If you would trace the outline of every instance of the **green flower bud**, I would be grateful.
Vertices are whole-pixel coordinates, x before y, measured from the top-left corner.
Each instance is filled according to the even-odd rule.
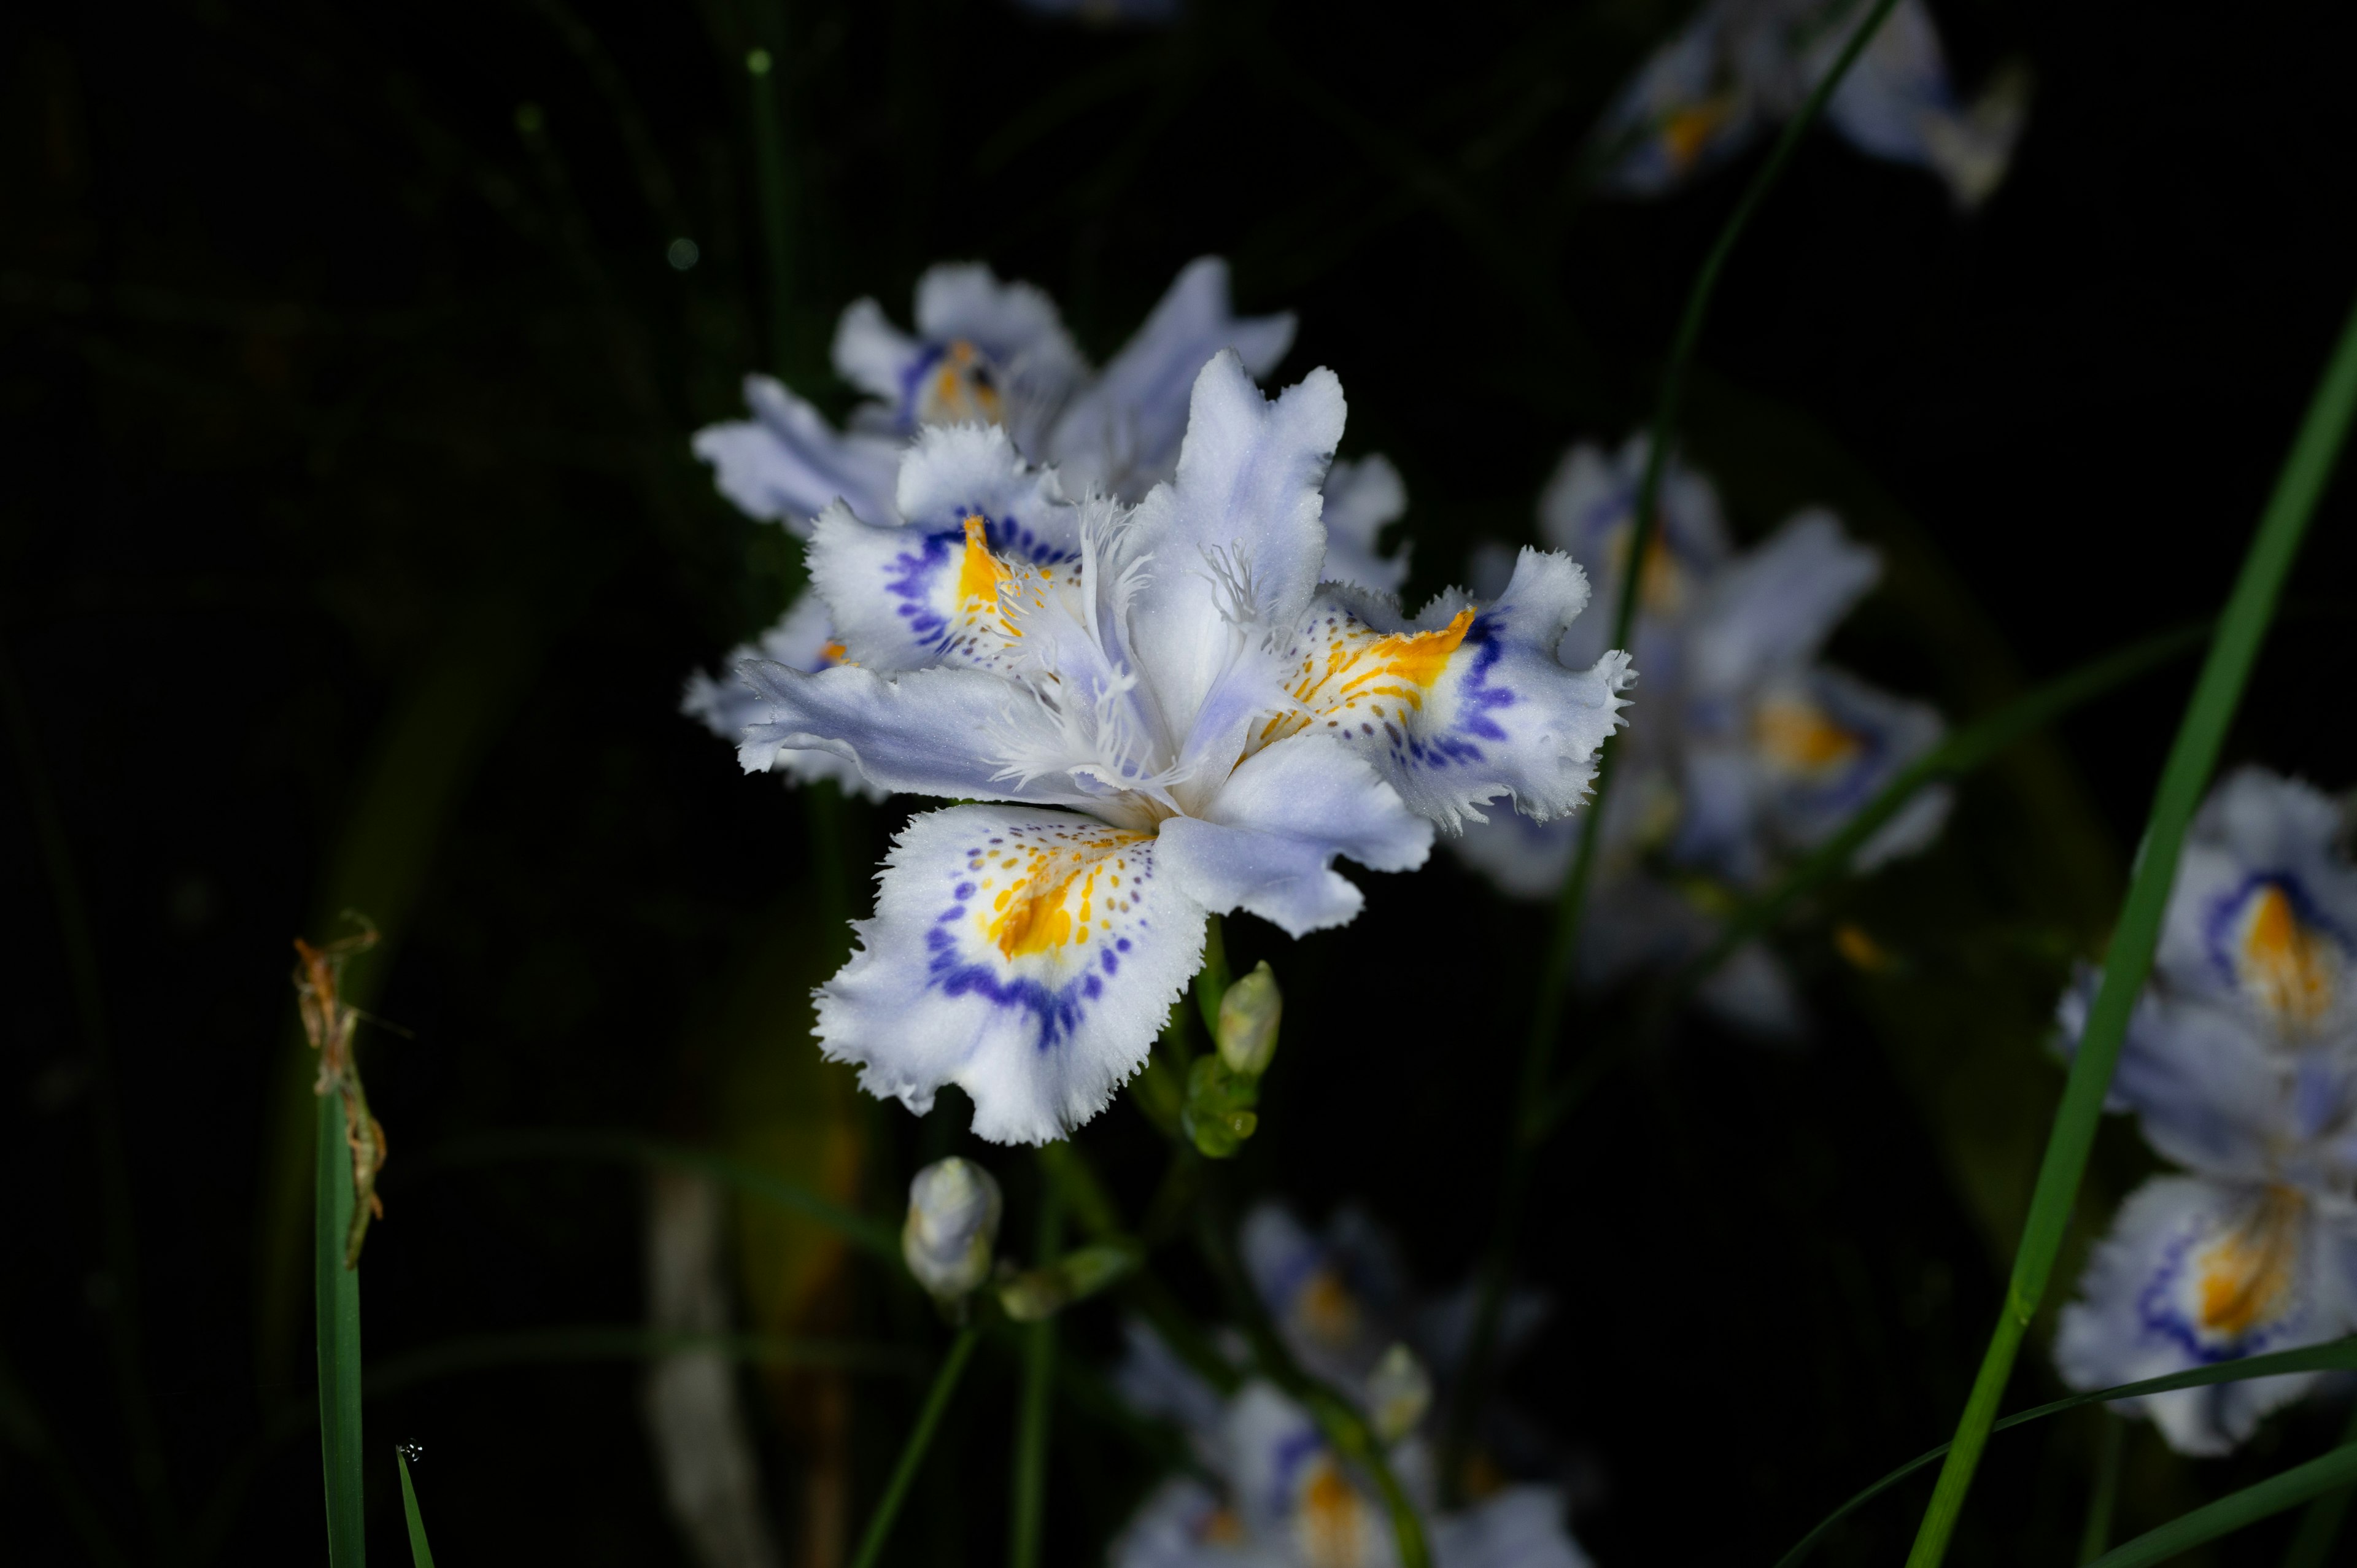
[[[1405,1344],[1394,1343],[1367,1378],[1366,1390],[1368,1408],[1379,1438],[1387,1445],[1397,1442],[1416,1427],[1430,1406],[1434,1390],[1427,1371]]]
[[[1229,985],[1219,1004],[1217,1035],[1219,1056],[1232,1072],[1254,1079],[1265,1073],[1274,1054],[1282,1010],[1282,994],[1268,963],[1264,960],[1250,972]]]
[[[1019,1322],[1038,1321],[1105,1288],[1135,1268],[1138,1259],[1133,1250],[1115,1244],[1099,1243],[1067,1253],[1053,1264],[1013,1276],[997,1286],[1000,1304],[1008,1317]]]
[[[923,1288],[942,1302],[957,1302],[981,1283],[990,1272],[993,1245],[1001,1217],[1002,1198],[998,1185],[986,1170],[961,1158],[950,1157],[922,1168],[911,1181],[909,1206],[902,1237],[903,1257],[912,1275]]]

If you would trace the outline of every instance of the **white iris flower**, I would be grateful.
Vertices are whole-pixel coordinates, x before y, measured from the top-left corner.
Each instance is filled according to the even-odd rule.
[[[1578,959],[1581,983],[1601,987],[1640,968],[1674,966],[1708,946],[1729,897],[1764,886],[1796,854],[1820,845],[1943,733],[1934,710],[1882,693],[1818,660],[1821,644],[1880,573],[1874,553],[1849,541],[1829,511],[1804,510],[1748,553],[1732,550],[1711,482],[1674,457],[1661,481],[1658,524],[1642,565],[1632,641],[1648,695],[1620,749]],[[1586,444],[1568,452],[1539,501],[1541,532],[1548,543],[1598,567],[1603,605],[1618,602],[1648,444],[1637,435],[1612,456]],[[1534,822],[1503,813],[1457,841],[1459,853],[1512,895],[1552,899],[1567,874],[1579,834],[1573,824]],[[1727,1019],[1762,1035],[1789,1035],[1801,1026],[1800,1002],[1779,962],[1757,942],[1738,950],[1705,986],[1701,1000]],[[1861,871],[1923,846],[1943,825],[1949,793],[1926,789],[1862,847],[1852,864]],[[1593,657],[1610,630],[1600,614],[1574,627],[1557,655],[1572,662]]]
[[[1344,1208],[1318,1237],[1278,1204],[1261,1204],[1246,1218],[1240,1240],[1247,1273],[1288,1348],[1309,1371],[1352,1398],[1388,1438],[1387,1461],[1420,1510],[1439,1568],[1583,1568],[1588,1560],[1565,1528],[1562,1495],[1546,1485],[1495,1484],[1460,1513],[1436,1513],[1434,1431],[1441,1405],[1418,1399],[1416,1415],[1384,1429],[1403,1368],[1420,1366],[1405,1353],[1410,1343],[1447,1382],[1470,1330],[1471,1288],[1431,1303],[1412,1301],[1391,1240],[1360,1210]],[[1254,1380],[1224,1401],[1142,1325],[1132,1322],[1115,1385],[1135,1410],[1178,1425],[1206,1478],[1173,1477],[1149,1495],[1109,1553],[1113,1568],[1378,1568],[1396,1561],[1389,1520],[1371,1482],[1337,1458],[1306,1412],[1272,1385]],[[1509,1354],[1535,1326],[1544,1306],[1520,1292],[1508,1304],[1502,1348]]]
[[[1092,371],[1066,331],[1052,298],[1030,284],[1001,281],[982,263],[937,264],[921,276],[915,294],[915,333],[902,333],[872,298],[856,301],[841,317],[832,352],[837,373],[868,395],[842,430],[775,379],[751,375],[744,385],[751,419],[709,425],[694,437],[695,454],[714,467],[716,487],[742,510],[807,537],[818,514],[839,501],[860,521],[882,527],[927,521],[903,512],[896,487],[907,443],[922,430],[975,423],[1003,428],[1025,458],[1055,467],[1073,491],[1097,491],[1134,503],[1173,474],[1186,424],[1189,392],[1200,369],[1223,348],[1235,350],[1252,376],[1265,375],[1290,348],[1296,326],[1290,314],[1239,318],[1232,310],[1226,263],[1206,256],[1185,266],[1132,339],[1101,370]],[[1325,482],[1326,579],[1381,592],[1395,592],[1406,578],[1407,551],[1381,555],[1377,536],[1405,511],[1405,487],[1384,457],[1334,462]],[[760,641],[732,651],[725,670],[756,658],[813,672],[830,663],[835,640],[821,598],[808,590]],[[752,693],[731,677],[696,675],[690,682],[683,710],[733,740]],[[850,769],[807,751],[780,752],[777,769],[803,781],[827,778],[875,795]]]
[[[1501,796],[1535,821],[1567,813],[1583,799],[1632,674],[1618,650],[1574,670],[1555,650],[1588,598],[1585,574],[1566,556],[1527,549],[1494,604],[1448,592],[1411,620],[1389,598],[1319,580],[1327,553],[1320,490],[1346,413],[1340,382],[1322,370],[1268,403],[1231,350],[1201,369],[1175,476],[1132,508],[1105,498],[1071,503],[1053,472],[1026,466],[1000,428],[973,425],[924,431],[904,461],[895,496],[903,521],[880,527],[839,503],[818,520],[809,565],[844,652],[816,673],[778,662],[743,667],[762,707],[741,732],[740,760],[768,769],[781,751],[831,751],[877,789],[975,801],[915,818],[896,841],[859,952],[819,993],[818,1033],[829,1057],[861,1064],[865,1087],[922,1112],[945,1081],[972,1095],[978,1134],[1000,1142],[1052,1140],[1093,1115],[1140,1065],[1171,1004],[1200,964],[1208,914],[1245,908],[1296,934],[1351,920],[1363,896],[1329,865],[1340,854],[1374,870],[1411,870],[1426,859],[1436,825],[1456,830]]]
[[[2195,822],[2176,878],[2151,980],[2136,1003],[2110,1090],[2110,1109],[2135,1112],[2151,1146],[2190,1174],[2155,1176],[2128,1198],[2061,1317],[2054,1356],[2065,1380],[2081,1390],[2114,1386],[2221,1360],[2323,1342],[2357,1328],[2357,871],[2335,846],[2344,822],[2338,806],[2312,788],[2249,768],[2221,782]],[[2128,1401],[2127,1410],[2152,1417],[2172,1446],[2188,1454],[2222,1455],[2248,1437],[2263,1414],[2306,1393],[2317,1373],[2221,1384]],[[2100,976],[2087,972],[2065,997],[2061,1012],[2065,1049],[2075,1047]]]
[[[1634,197],[1662,196],[1734,156],[1796,113],[1833,65],[1867,8],[1866,0],[1707,0],[1683,31],[1655,51],[1607,112],[1596,134],[1608,160],[1599,182],[1608,192]],[[2001,70],[1974,104],[1961,106],[1951,85],[1938,33],[1921,0],[1900,0],[1827,102],[1825,117],[1846,139],[1867,156],[1929,169],[1943,178],[1960,208],[1977,207],[2001,183],[2027,116],[2028,78],[2018,68]]]

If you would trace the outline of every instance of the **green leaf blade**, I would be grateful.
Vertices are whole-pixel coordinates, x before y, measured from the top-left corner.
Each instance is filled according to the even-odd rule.
[[[405,1524],[414,1568],[434,1568],[434,1560],[414,1490],[406,1454],[397,1447],[395,1453],[402,1491]]]

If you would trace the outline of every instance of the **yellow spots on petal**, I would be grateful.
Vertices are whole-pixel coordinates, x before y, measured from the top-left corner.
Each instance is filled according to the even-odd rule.
[[[2282,1315],[2296,1281],[2303,1197],[2293,1188],[2271,1186],[2249,1218],[2194,1260],[2201,1327],[2224,1338],[2239,1338]]]
[[[1830,771],[1853,760],[1863,747],[1858,736],[1832,720],[1821,707],[1802,698],[1789,695],[1770,698],[1760,705],[1752,718],[1752,739],[1757,749],[1770,765],[1793,773],[1813,774]]]
[[[979,918],[984,937],[1010,961],[1088,942],[1096,919],[1096,892],[1099,877],[1109,877],[1116,856],[1130,844],[1152,837],[1147,833],[1107,828],[1073,833],[1052,842],[1029,842],[1012,846],[1000,864],[1018,865],[1022,873],[993,902],[991,913]],[[1109,911],[1127,907],[1116,898],[1108,897]]]
[[[1375,719],[1405,725],[1422,707],[1426,695],[1443,676],[1471,628],[1476,612],[1470,607],[1458,611],[1447,628],[1425,632],[1380,634],[1354,619],[1334,618],[1327,623],[1327,643],[1322,669],[1315,653],[1303,660],[1291,693],[1306,711],[1277,715],[1267,722],[1257,738],[1262,745],[1305,729],[1314,719],[1326,719],[1329,728],[1340,725],[1339,714],[1356,714],[1362,707]],[[1391,701],[1395,711],[1387,714],[1382,703]]]
[[[821,668],[831,667],[842,662],[847,651],[846,646],[839,640],[829,640],[823,645],[820,651]]]
[[[1369,1561],[1372,1522],[1367,1502],[1350,1482],[1331,1456],[1322,1453],[1313,1458],[1298,1493],[1297,1529],[1302,1560],[1312,1568],[1362,1568]]]
[[[2303,922],[2287,890],[2277,883],[2263,884],[2246,902],[2233,955],[2243,984],[2266,1012],[2289,1026],[2311,1026],[2321,1020],[2335,1001],[2336,977],[2332,939]]]

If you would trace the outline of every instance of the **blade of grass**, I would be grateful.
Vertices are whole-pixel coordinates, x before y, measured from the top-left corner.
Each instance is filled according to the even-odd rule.
[[[1518,1109],[1492,1230],[1479,1273],[1477,1303],[1462,1374],[1447,1419],[1440,1473],[1443,1498],[1458,1501],[1474,1421],[1487,1391],[1501,1310],[1529,1184],[1547,1126],[1536,1119],[1552,1077],[1564,1000],[1575,959],[1618,746],[1609,736],[1600,751],[1574,860],[1560,895],[1552,932],[1543,961],[1515,1102]],[[1749,220],[1765,199],[1827,100],[1897,2],[1876,0],[1830,69],[1786,126],[1721,229],[1687,295],[1665,367],[1635,511],[1609,647],[1627,648],[1634,628],[1642,564],[1656,524],[1656,499],[1688,365],[1693,358],[1720,277]]]
[[[2083,1566],[2100,1556],[2107,1548],[2113,1526],[2126,1423],[2107,1412],[2100,1416],[2099,1446],[2078,1561]]]
[[[959,1332],[943,1361],[860,1543],[851,1568],[873,1568],[889,1534],[902,1501],[921,1463],[936,1429],[977,1342],[979,1328],[970,1326]]]
[[[360,1305],[357,1268],[345,1265],[345,1246],[355,1198],[341,1096],[329,1094],[317,1097],[315,1188],[315,1297],[320,1426],[330,1568],[363,1568],[365,1558],[364,1504],[361,1463],[361,1377]]]
[[[4,642],[0,644],[0,709],[5,711],[26,808],[38,841],[49,889],[91,1083],[89,1101],[100,1206],[102,1251],[113,1297],[103,1313],[116,1396],[129,1439],[133,1471],[156,1553],[168,1560],[184,1545],[178,1507],[168,1482],[155,1410],[145,1377],[139,1326],[140,1288],[131,1175],[95,942],[69,840],[51,788],[32,712]]]
[[[1009,1554],[1010,1568],[1038,1568],[1046,1487],[1046,1466],[1053,1376],[1056,1364],[1056,1317],[1052,1314],[1023,1327],[1023,1385],[1017,1420]],[[1034,1258],[1043,1268],[1061,1249],[1063,1190],[1053,1179],[1042,1181]]]
[[[2357,310],[2352,310],[2310,402],[2230,596],[2164,768],[2099,986],[2054,1120],[2001,1314],[1908,1561],[1908,1568],[1935,1568],[1943,1560],[2023,1335],[2044,1294],[2086,1164],[2130,1013],[2149,972],[2186,831],[2201,801],[2297,551],[2357,411]]]
[[[2090,1568],[2145,1568],[2321,1495],[2357,1483],[2357,1443],[2352,1443],[2200,1508],[2096,1558]]]
[[[1833,836],[1790,869],[1776,884],[1738,907],[1722,925],[1711,945],[1674,975],[1640,1026],[1624,1035],[1617,1044],[1596,1047],[1566,1080],[1540,1096],[1530,1116],[1543,1136],[1550,1133],[1619,1061],[1657,1035],[1692,994],[1743,944],[1765,933],[1813,891],[1841,875],[1860,846],[1926,788],[1968,776],[2027,736],[2073,709],[2196,648],[2215,625],[2207,621],[2148,638],[2081,665],[1953,733],[1895,777]]]
[[[2319,1496],[2309,1506],[2285,1556],[2283,1568],[2325,1568],[2341,1530],[2352,1495],[2347,1487]],[[2357,1443],[2357,1408],[2352,1408],[2351,1418],[2341,1435],[2341,1444]]]
[[[833,1230],[900,1273],[905,1272],[898,1232],[891,1226],[859,1214],[797,1183],[723,1155],[625,1131],[547,1129],[489,1133],[462,1140],[413,1158],[407,1165],[413,1177],[420,1169],[549,1157],[621,1161],[694,1171],[726,1183],[750,1196],[793,1210]]]
[[[396,1446],[395,1453],[401,1486],[405,1523],[414,1568],[434,1568],[434,1560],[418,1505],[405,1452]]]
[[[2357,1336],[2322,1345],[2217,1363],[2134,1383],[2085,1392],[2026,1410],[1993,1423],[1992,1432],[2005,1431],[2086,1405],[2263,1377],[2310,1371],[2357,1370]],[[1952,1444],[1943,1443],[1895,1468],[1853,1496],[1816,1525],[1775,1563],[1775,1568],[1795,1568],[1822,1540],[1856,1511],[1903,1480],[1949,1454]]]

